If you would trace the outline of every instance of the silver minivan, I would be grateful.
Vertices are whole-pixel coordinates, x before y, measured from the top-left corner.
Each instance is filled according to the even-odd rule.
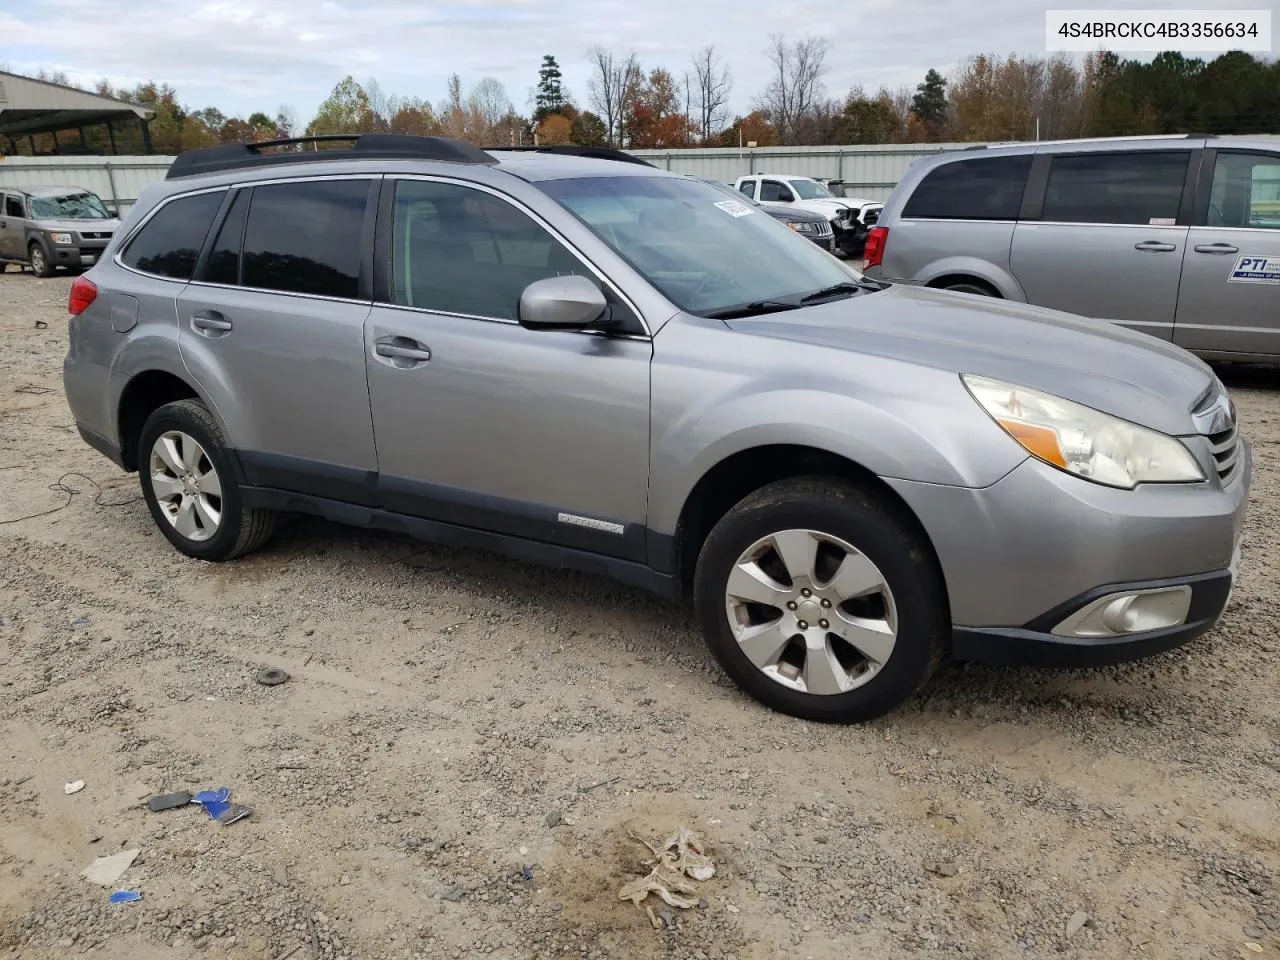
[[[952,152],[917,161],[894,190],[867,242],[868,276],[1020,301],[1119,323],[1179,345],[1207,359],[1245,361],[1280,356],[1280,140],[1177,136],[1032,143]]]
[[[39,277],[52,277],[59,266],[77,270],[95,265],[120,224],[116,212],[90,191],[75,186],[50,186],[26,190],[0,185],[0,269],[9,262],[28,266]]]

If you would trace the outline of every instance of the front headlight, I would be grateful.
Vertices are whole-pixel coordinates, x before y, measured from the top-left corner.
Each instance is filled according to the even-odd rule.
[[[58,245],[68,245],[72,244],[73,240],[72,234],[68,233],[52,233],[51,237],[54,243]]]
[[[1130,489],[1141,483],[1173,483],[1203,481],[1206,477],[1190,451],[1175,438],[1052,395],[981,376],[963,375],[962,382],[988,415],[1031,455],[1063,470],[1101,484]]]
[[[809,222],[800,222],[788,221],[787,226],[795,232],[806,233],[813,233],[815,229],[814,224]]]

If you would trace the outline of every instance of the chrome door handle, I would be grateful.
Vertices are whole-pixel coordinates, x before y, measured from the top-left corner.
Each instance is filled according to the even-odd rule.
[[[205,313],[196,313],[191,316],[191,325],[194,330],[205,333],[225,333],[231,331],[233,327],[232,322],[215,311]]]
[[[395,343],[394,340],[380,340],[375,345],[375,353],[380,357],[418,362],[428,362],[431,358],[431,351],[423,345],[412,346]],[[404,340],[409,338],[394,338]]]
[[[1238,252],[1239,248],[1228,243],[1220,242],[1209,244],[1201,244],[1193,246],[1194,251],[1200,253],[1222,255],[1233,254]]]
[[[1134,249],[1143,252],[1173,252],[1177,249],[1175,244],[1157,241],[1145,241],[1135,244]]]

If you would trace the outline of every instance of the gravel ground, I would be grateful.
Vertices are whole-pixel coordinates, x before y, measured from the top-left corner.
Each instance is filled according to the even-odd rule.
[[[603,581],[304,519],[284,527],[264,551],[227,566],[182,559],[156,531],[129,478],[80,442],[60,391],[68,279],[39,280],[10,270],[0,278],[0,952],[25,957],[458,958],[675,958],[1090,957],[1221,958],[1280,953],[1280,734],[1276,445],[1280,443],[1280,369],[1223,368],[1259,461],[1239,585],[1220,629],[1180,652],[1112,670],[1061,672],[946,666],[918,699],[891,717],[858,729],[816,726],[767,712],[733,690],[704,651],[687,611]],[[636,835],[652,839],[683,823],[703,836],[719,871],[699,888],[704,907],[659,915],[660,929],[616,890],[646,870]],[[140,802],[155,792],[222,786],[254,810],[251,818],[220,827],[194,807],[152,814]],[[79,874],[95,857],[137,847],[142,853],[116,886],[143,892],[142,902],[114,906]],[[263,667],[285,668],[292,679],[274,688],[254,682]]]

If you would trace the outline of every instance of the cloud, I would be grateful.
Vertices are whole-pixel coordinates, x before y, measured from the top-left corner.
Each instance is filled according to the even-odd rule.
[[[557,55],[568,86],[580,102],[586,100],[589,74],[586,52],[595,43],[621,52],[635,49],[646,67],[665,66],[679,77],[696,49],[713,42],[734,74],[733,107],[744,112],[766,81],[768,33],[779,32],[795,38],[814,33],[832,40],[826,83],[830,95],[841,95],[855,84],[867,87],[916,85],[930,66],[945,72],[973,53],[1043,53],[1045,10],[1062,3],[992,0],[979,4],[949,0],[855,0],[834,5],[827,0],[778,0],[766,5],[730,0],[453,0],[430,4],[415,0],[193,0],[59,0],[0,11],[0,33],[5,39],[3,58],[16,70],[61,69],[83,83],[103,76],[125,86],[149,79],[173,84],[184,103],[243,114],[291,103],[305,119],[345,74],[377,78],[387,92],[439,100],[449,74],[457,71],[467,85],[488,74],[503,82],[517,107],[523,107],[544,52]],[[1205,7],[1203,0],[1144,0],[1128,4],[1132,8]]]

